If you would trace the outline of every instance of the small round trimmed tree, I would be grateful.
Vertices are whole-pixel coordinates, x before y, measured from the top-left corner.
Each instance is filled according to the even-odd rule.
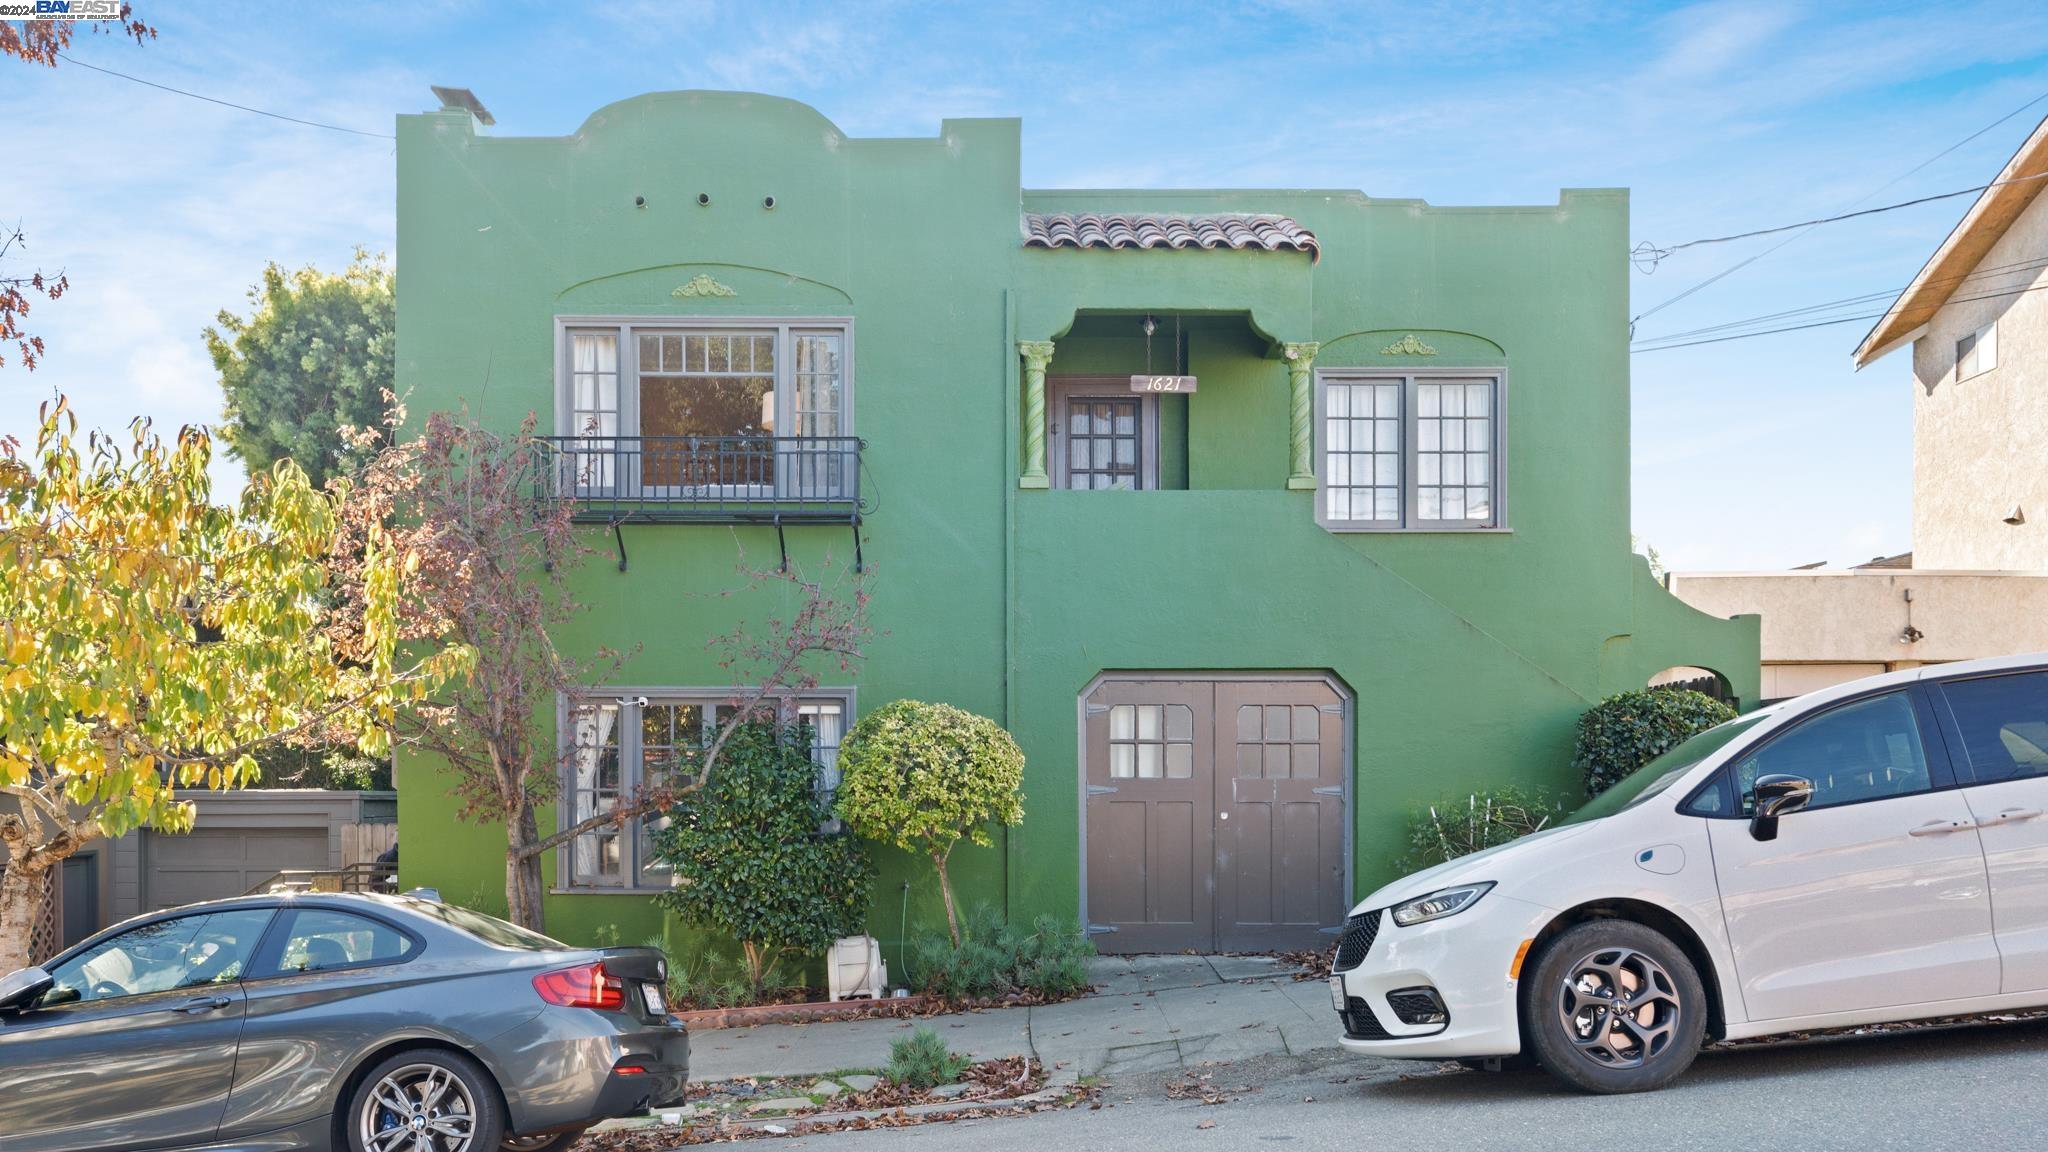
[[[1692,736],[1738,715],[1729,705],[1695,690],[1655,688],[1625,692],[1609,697],[1580,716],[1572,766],[1583,774],[1589,798],[1599,795],[1644,764]]]
[[[656,854],[675,869],[677,885],[657,895],[655,900],[693,924],[716,930],[740,942],[750,982],[758,995],[774,960],[782,954],[822,955],[834,939],[861,931],[868,908],[871,871],[860,843],[852,837],[821,835],[820,828],[830,814],[817,797],[809,726],[748,723],[735,728],[703,788],[686,795],[670,812],[671,824],[656,835]]]
[[[838,813],[859,835],[928,857],[935,864],[953,944],[960,945],[958,917],[947,868],[950,853],[962,838],[981,846],[991,846],[990,824],[1015,825],[1022,820],[1021,788],[1024,757],[1011,735],[992,720],[946,705],[902,699],[867,714],[854,727],[840,749],[839,765],[842,775],[837,804]]]

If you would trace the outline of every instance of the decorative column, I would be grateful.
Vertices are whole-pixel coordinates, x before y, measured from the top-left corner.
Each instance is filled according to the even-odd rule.
[[[1291,468],[1286,487],[1291,490],[1313,490],[1316,486],[1313,455],[1313,430],[1314,407],[1312,365],[1319,348],[1319,342],[1282,343],[1282,349],[1291,383]]]
[[[1023,384],[1025,415],[1025,441],[1018,486],[1023,489],[1044,489],[1049,487],[1046,463],[1046,416],[1045,375],[1054,351],[1053,341],[1018,341],[1018,350],[1023,359]]]

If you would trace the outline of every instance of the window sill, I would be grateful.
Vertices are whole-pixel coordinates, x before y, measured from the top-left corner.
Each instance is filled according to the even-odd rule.
[[[547,894],[554,896],[584,896],[589,895],[649,897],[670,890],[667,886],[657,887],[557,886],[548,889]]]

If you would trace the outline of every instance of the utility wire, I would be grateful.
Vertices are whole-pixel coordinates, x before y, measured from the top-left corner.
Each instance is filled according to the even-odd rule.
[[[1803,225],[1788,226],[1799,230],[1792,235],[1634,316],[1630,322],[1631,335],[1639,321],[1680,301],[1785,247],[1824,221],[1816,221]],[[1860,199],[1867,200],[1915,174],[2048,98],[2048,92],[2044,92],[2026,103],[1891,179]],[[1663,256],[1659,255],[1651,261],[1648,271],[1653,271]],[[1721,241],[1700,241],[1706,243]]]
[[[1821,321],[1674,343],[1653,343],[1648,346],[1631,347],[1631,353],[1657,351],[1730,341],[1881,318],[1886,312],[1850,316]],[[2048,289],[2048,283],[2029,287],[1964,297],[1952,297],[1949,303],[1958,303],[2005,298]]]
[[[84,62],[61,52],[57,56],[73,65],[167,92],[225,107],[300,125],[366,137],[389,140],[397,139],[393,134],[372,132],[298,118],[195,93]]]
[[[1657,343],[1751,326],[1777,320],[1858,305],[1868,304],[1896,297],[1904,288],[1869,293],[1708,326],[1643,338],[1640,343]],[[2036,259],[1982,267],[1966,274],[1930,279],[1928,285],[1959,286],[1970,281],[2010,275],[2023,271],[2048,267],[2048,259]]]

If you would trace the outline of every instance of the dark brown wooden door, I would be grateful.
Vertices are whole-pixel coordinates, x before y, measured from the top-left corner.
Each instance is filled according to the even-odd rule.
[[[1340,922],[1344,911],[1343,788],[1346,772],[1343,700],[1321,680],[1224,682],[1220,680],[1106,680],[1085,701],[1087,918],[1104,952],[1320,948],[1328,941],[1322,929]]]
[[[1330,941],[1321,929],[1340,922],[1344,911],[1343,799],[1345,771],[1342,699],[1325,682],[1218,682],[1215,701],[1217,942],[1219,951],[1320,949]]]

